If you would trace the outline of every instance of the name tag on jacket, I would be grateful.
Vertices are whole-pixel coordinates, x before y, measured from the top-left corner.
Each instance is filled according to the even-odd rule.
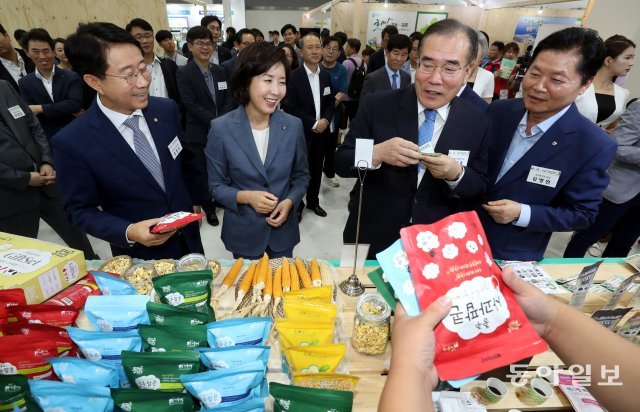
[[[531,166],[529,174],[526,181],[532,183],[553,188],[555,188],[561,175],[561,171],[552,169],[545,168],[537,166]]]

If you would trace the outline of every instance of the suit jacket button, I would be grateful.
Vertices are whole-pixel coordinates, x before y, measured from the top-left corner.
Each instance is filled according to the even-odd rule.
[[[414,204],[417,204],[418,203],[418,199],[416,198],[414,198]]]

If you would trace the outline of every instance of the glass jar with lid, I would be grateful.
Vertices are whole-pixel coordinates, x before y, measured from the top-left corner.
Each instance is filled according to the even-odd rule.
[[[352,345],[357,352],[365,355],[376,356],[385,354],[390,335],[390,321],[391,309],[379,293],[365,293],[359,300],[356,309],[352,337]]]

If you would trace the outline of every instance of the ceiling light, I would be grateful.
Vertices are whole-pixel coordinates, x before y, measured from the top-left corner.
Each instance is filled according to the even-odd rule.
[[[388,5],[387,0],[385,0],[384,5],[385,8],[388,8]]]
[[[440,10],[444,10],[445,9],[445,5],[443,4],[440,5]]]
[[[537,14],[542,14],[543,12],[543,10],[542,5],[537,12]]]

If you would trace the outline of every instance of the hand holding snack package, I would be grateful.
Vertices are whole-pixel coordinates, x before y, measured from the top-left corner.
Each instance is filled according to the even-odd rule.
[[[163,233],[182,228],[190,223],[197,221],[204,217],[205,215],[201,213],[176,212],[168,214],[162,218],[159,222],[150,229],[150,233]]]
[[[545,351],[548,346],[535,331],[508,287],[503,284],[499,267],[494,263],[483,229],[475,212],[464,212],[449,216],[431,225],[415,225],[401,230],[403,245],[409,260],[409,265],[420,307],[423,311],[440,296],[447,295],[454,303],[448,315],[436,329],[436,350],[435,365],[442,380],[459,379],[488,371]]]

